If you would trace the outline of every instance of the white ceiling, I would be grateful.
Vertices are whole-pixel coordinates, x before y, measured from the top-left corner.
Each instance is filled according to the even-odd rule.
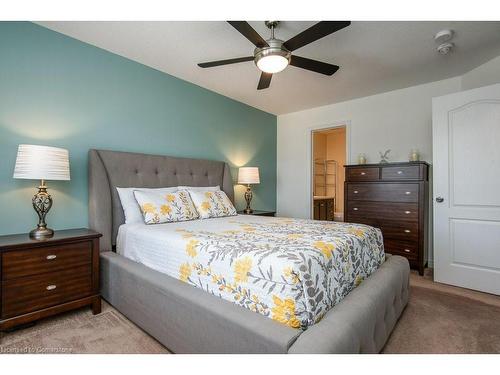
[[[205,69],[199,68],[196,63],[252,55],[254,46],[226,22],[118,22],[37,22],[41,25],[154,68],[271,113],[282,114],[434,81],[460,75],[500,54],[500,22],[354,22],[348,27],[295,51],[297,55],[336,64],[341,67],[337,73],[329,77],[290,66],[282,72],[274,75],[269,89],[256,91],[260,73],[253,62],[248,62]],[[457,47],[450,55],[444,56],[437,53],[433,35],[442,28],[451,28],[457,33],[453,40]],[[314,22],[283,21],[276,30],[276,37],[286,40],[311,26]],[[249,22],[267,40],[269,31],[262,22]]]

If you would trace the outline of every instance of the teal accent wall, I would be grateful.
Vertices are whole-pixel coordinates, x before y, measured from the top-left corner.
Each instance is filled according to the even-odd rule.
[[[276,116],[259,110],[143,65],[28,22],[0,22],[0,234],[25,232],[36,226],[37,217],[30,203],[39,181],[12,179],[18,145],[22,143],[46,145],[67,148],[70,154],[71,181],[48,181],[49,190],[55,201],[47,220],[50,227],[60,229],[88,226],[87,153],[90,148],[106,149],[228,161],[231,165],[234,180],[238,166],[260,166],[262,183],[254,188],[254,209],[274,209],[276,204]],[[236,186],[237,206],[243,208],[243,186]]]

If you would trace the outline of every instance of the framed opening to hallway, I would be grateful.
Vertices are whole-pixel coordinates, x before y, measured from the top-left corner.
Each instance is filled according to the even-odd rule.
[[[343,221],[344,213],[344,182],[345,178],[344,165],[349,163],[348,138],[348,122],[341,122],[341,123],[320,127],[312,128],[310,134],[310,143],[311,147],[310,158],[310,215],[312,219],[332,221]]]

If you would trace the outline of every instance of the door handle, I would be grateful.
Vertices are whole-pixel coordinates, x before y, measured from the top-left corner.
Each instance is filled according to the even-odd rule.
[[[439,196],[437,197],[436,198],[436,202],[441,203],[444,201],[444,198]]]

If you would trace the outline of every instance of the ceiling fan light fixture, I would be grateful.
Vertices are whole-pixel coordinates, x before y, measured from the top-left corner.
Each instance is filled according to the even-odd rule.
[[[225,65],[245,62],[253,60],[256,65],[262,72],[257,86],[257,90],[261,90],[269,88],[273,74],[283,71],[288,65],[329,76],[333,75],[339,68],[339,66],[295,55],[292,57],[292,52],[344,28],[350,25],[351,21],[321,21],[317,23],[286,41],[275,38],[274,32],[280,21],[266,21],[265,24],[271,31],[271,37],[267,40],[259,35],[247,21],[226,21],[256,47],[253,56],[247,56],[215,61],[199,63],[198,66],[202,68],[208,68]]]
[[[283,41],[276,39],[271,39],[266,42],[270,45],[262,48],[257,48],[254,53],[254,59],[255,63],[260,70],[266,73],[277,73],[283,71],[289,64],[291,56],[291,53],[283,47],[282,48]]]
[[[283,56],[279,55],[270,55],[260,58],[256,63],[258,68],[262,71],[268,73],[277,73],[282,71],[288,66],[289,62],[287,58]]]

